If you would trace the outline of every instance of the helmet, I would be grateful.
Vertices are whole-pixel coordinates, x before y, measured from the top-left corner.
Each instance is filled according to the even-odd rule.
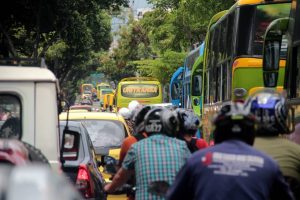
[[[175,136],[175,134],[178,130],[179,124],[176,116],[175,113],[167,109],[161,107],[157,107],[152,109],[146,114],[144,123],[145,125],[145,130],[148,135],[159,133],[165,134],[169,136]]]
[[[128,106],[128,108],[131,112],[132,111],[136,109],[142,105],[138,102],[139,101],[134,100],[130,102]]]
[[[246,109],[242,103],[236,102],[232,102],[223,105],[221,109],[213,121],[214,129],[213,133],[214,135],[214,141],[216,144],[225,141],[223,140],[236,139],[241,140],[249,144],[249,145],[253,145],[254,140],[255,136],[255,129],[256,123],[255,116],[250,113],[249,109]]]
[[[176,111],[179,123],[179,134],[182,135],[187,134],[191,135],[195,135],[199,127],[200,123],[200,121],[198,117],[191,111],[186,110],[181,108],[178,108],[174,111]]]
[[[7,163],[13,165],[24,165],[28,164],[29,160],[29,152],[21,141],[14,139],[1,139],[0,142],[0,163]]]
[[[134,132],[137,133],[137,134],[145,131],[144,120],[145,116],[148,112],[149,110],[150,112],[151,108],[150,106],[145,106],[136,111],[133,117],[134,127]]]
[[[131,117],[131,113],[129,109],[124,107],[122,108],[117,112],[122,116],[123,116],[124,119],[130,119]]]
[[[257,135],[276,135],[280,134],[289,133],[289,130],[287,121],[288,115],[288,111],[285,98],[280,93],[273,90],[268,90],[264,89],[255,93],[247,99],[246,104],[249,108],[251,112],[255,115],[256,119],[258,122]]]

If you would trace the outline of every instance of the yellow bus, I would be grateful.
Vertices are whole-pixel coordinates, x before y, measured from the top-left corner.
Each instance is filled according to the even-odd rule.
[[[203,75],[204,79],[203,94],[203,104],[202,129],[204,138],[209,142],[213,139],[211,132],[212,128],[211,122],[215,113],[219,110],[222,104],[227,101],[243,101],[247,96],[263,86],[262,67],[263,36],[267,27],[274,19],[289,16],[291,5],[290,1],[285,0],[279,1],[255,0],[238,0],[218,21],[210,27],[206,35],[204,59],[204,70]],[[285,60],[280,60],[280,72],[278,77],[278,89],[282,88],[285,66]]]
[[[97,93],[97,98],[100,100],[101,93],[100,92],[101,89],[107,89],[112,87],[107,83],[98,83],[96,87]]]
[[[91,98],[92,96],[93,88],[94,88],[93,84],[84,83],[86,84],[82,84],[80,89],[81,91],[81,98],[83,99],[89,97]]]
[[[156,79],[155,78],[147,77],[130,77],[121,80],[118,85],[115,94],[116,95],[115,102],[117,109],[119,109],[123,107],[128,107],[129,102],[133,100],[137,100],[139,103],[144,104],[156,104],[161,103],[163,102],[162,87],[161,83]]]

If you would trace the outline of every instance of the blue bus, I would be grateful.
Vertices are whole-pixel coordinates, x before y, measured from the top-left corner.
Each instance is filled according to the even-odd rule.
[[[183,79],[182,84],[183,84],[182,93],[182,107],[188,109],[192,109],[191,94],[191,80],[192,68],[197,58],[200,56],[201,52],[201,45],[190,52],[185,59],[183,75]]]
[[[172,76],[170,83],[170,88],[169,86],[170,92],[171,102],[173,106],[180,107],[182,106],[182,87],[183,73],[184,67],[179,67],[174,73]]]

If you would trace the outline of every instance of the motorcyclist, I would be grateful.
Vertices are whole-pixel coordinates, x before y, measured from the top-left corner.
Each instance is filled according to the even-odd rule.
[[[191,111],[185,110],[187,109],[178,108],[174,111],[176,111],[178,117],[179,125],[179,130],[177,136],[180,139],[186,141],[188,147],[191,152],[192,153],[200,149],[208,147],[208,145],[205,140],[200,138],[196,138],[195,135],[198,130],[200,123],[199,118]]]
[[[273,90],[268,90],[264,89],[256,93],[249,97],[246,103],[250,110],[256,117],[258,121],[258,125],[254,147],[259,150],[269,155],[278,163],[283,174],[290,184],[290,186],[295,195],[296,199],[300,199],[300,146],[289,140],[282,135],[289,134],[288,121],[288,109],[286,104],[286,100],[282,94]]]
[[[132,120],[134,124],[133,127],[134,127],[133,134],[124,139],[123,143],[122,143],[120,152],[118,165],[121,167],[124,159],[128,151],[133,144],[147,137],[147,135],[145,131],[144,120],[145,115],[146,115],[151,108],[150,106],[143,106],[143,107],[136,111],[134,116],[132,116]],[[127,193],[128,200],[132,200],[135,199],[135,194],[134,190],[135,182],[135,178],[134,176],[129,179],[127,183],[131,186],[131,191],[130,189]]]
[[[124,108],[121,108],[118,112],[124,119],[125,120],[127,125],[129,129],[129,134],[132,135],[133,133],[133,123],[131,119],[132,118],[132,114],[130,110],[128,108],[122,107]]]
[[[201,150],[193,154],[177,175],[174,183],[169,190],[167,194],[167,199],[172,200],[212,199],[217,200],[229,199],[232,200],[247,200],[286,199],[293,199],[291,192],[281,173],[277,164],[268,156],[263,153],[258,151],[251,146],[253,144],[255,136],[255,117],[240,103],[230,103],[224,105],[219,112],[213,122],[214,128],[214,137],[215,145],[211,147]]]
[[[119,159],[119,166],[121,167],[123,161],[128,151],[133,144],[147,137],[147,135],[145,131],[144,122],[144,118],[145,116],[151,108],[150,106],[144,106],[142,107],[136,111],[134,116],[132,116],[133,126],[133,130],[132,135],[125,138],[122,144]]]
[[[168,188],[172,183],[176,174],[190,155],[190,153],[184,141],[174,138],[175,134],[178,130],[178,122],[176,116],[172,111],[162,108],[153,108],[146,114],[144,122],[145,130],[148,136],[148,137],[132,145],[123,162],[122,166],[114,177],[112,183],[105,186],[105,191],[111,192],[126,182],[131,175],[135,173],[137,189],[136,192],[136,199],[142,200],[147,199],[165,199],[165,194]]]

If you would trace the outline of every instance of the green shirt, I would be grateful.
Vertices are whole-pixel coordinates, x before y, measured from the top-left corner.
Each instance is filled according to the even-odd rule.
[[[267,154],[273,158],[279,165],[282,172],[284,176],[288,176],[293,177],[300,181],[300,145],[297,144],[284,138],[278,137],[269,137],[263,136],[265,137],[258,137],[258,135],[255,139],[254,146],[257,149]]]

